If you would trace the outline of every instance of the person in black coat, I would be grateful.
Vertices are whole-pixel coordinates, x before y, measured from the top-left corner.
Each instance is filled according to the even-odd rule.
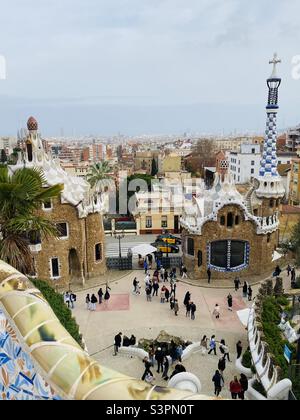
[[[153,375],[151,371],[151,369],[152,365],[147,357],[146,358],[145,357],[143,361],[145,368],[145,370],[143,375],[141,379],[144,380],[145,380],[146,376],[148,375],[146,374],[150,374],[152,377]]]
[[[191,295],[189,291],[186,293],[186,294],[183,302],[186,307],[189,303],[191,299]]]
[[[222,390],[222,388],[224,385],[224,380],[222,374],[221,374],[218,369],[212,379],[213,383],[214,381],[215,388],[215,392],[214,392],[217,397],[218,397]]]
[[[163,370],[164,353],[160,347],[156,350],[155,355],[155,359],[157,362],[157,373],[160,373],[160,370],[164,371]]]
[[[114,352],[115,350],[114,356],[116,356],[120,347],[121,347],[122,339],[122,332],[121,332],[115,336],[114,343]]]
[[[218,365],[218,369],[223,375],[224,370],[225,372],[226,367],[226,363],[225,356],[221,358],[220,359]]]
[[[248,389],[248,381],[247,377],[243,374],[241,374],[240,379],[239,381],[241,386],[242,390],[239,395],[239,398],[242,400],[246,399],[245,398],[245,393]]]
[[[167,288],[165,288],[165,296],[166,302],[169,302],[170,294],[169,289]]]
[[[102,288],[100,288],[98,292],[99,304],[102,304],[103,296],[104,294]]]
[[[243,348],[242,346],[242,342],[240,341],[238,341],[236,345],[237,357],[238,360],[242,355]]]
[[[169,365],[169,361],[167,356],[164,356],[163,367],[163,372],[162,377],[164,380],[168,380],[169,379],[168,377]]]

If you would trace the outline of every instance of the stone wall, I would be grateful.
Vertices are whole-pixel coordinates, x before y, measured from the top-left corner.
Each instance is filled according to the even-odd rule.
[[[248,267],[236,273],[241,277],[248,277],[260,275],[271,271],[277,265],[272,262],[273,252],[278,243],[278,231],[268,235],[257,235],[256,231],[257,227],[253,222],[245,220],[242,210],[238,206],[232,205],[222,208],[219,212],[217,222],[213,221],[209,221],[204,224],[202,228],[202,235],[191,235],[185,230],[183,230],[184,262],[191,278],[206,278],[208,266],[208,251],[207,247],[210,242],[221,240],[239,240],[249,242],[250,247],[249,262]],[[239,217],[239,224],[231,228],[220,225],[221,216],[225,217],[230,211],[233,215]],[[236,274],[231,272],[225,272],[212,271],[212,278],[221,279],[230,279]],[[187,238],[193,238],[195,246],[194,256],[187,255],[187,248],[186,244]],[[198,251],[202,251],[202,265],[198,268]]]
[[[52,222],[59,223],[68,222],[68,238],[43,238],[41,246],[41,251],[33,253],[35,261],[36,277],[58,287],[67,286],[75,283],[82,284],[91,277],[104,274],[106,270],[104,244],[104,233],[102,216],[97,213],[88,215],[86,219],[79,219],[77,209],[73,206],[69,204],[61,204],[58,199],[52,201],[54,202],[51,210],[43,211],[43,216],[47,216]],[[59,257],[60,278],[56,279],[51,278],[51,258]],[[95,261],[95,246],[98,242],[102,244],[102,259],[99,263]],[[80,269],[75,271],[70,268],[69,258],[71,249],[73,254],[74,258],[78,263]],[[77,264],[71,263],[77,267]]]

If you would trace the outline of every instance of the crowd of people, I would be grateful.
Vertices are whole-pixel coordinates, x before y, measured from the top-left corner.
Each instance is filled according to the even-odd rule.
[[[106,284],[106,288],[105,293],[102,288],[99,289],[97,293],[97,297],[95,293],[90,294],[90,293],[86,295],[86,306],[87,310],[92,311],[96,311],[97,307],[97,304],[101,305],[102,303],[106,303],[109,301],[110,297],[110,292],[108,292],[112,289],[107,285]]]

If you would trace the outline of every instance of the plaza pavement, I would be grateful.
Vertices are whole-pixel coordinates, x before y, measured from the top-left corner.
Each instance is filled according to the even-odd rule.
[[[99,287],[77,293],[77,301],[74,313],[90,354],[104,365],[132,377],[141,378],[144,369],[142,362],[137,359],[121,356],[113,357],[113,347],[114,337],[119,331],[130,337],[133,333],[138,339],[145,338],[155,339],[161,330],[173,335],[179,336],[186,340],[195,342],[200,340],[205,333],[209,338],[212,334],[216,335],[217,340],[225,339],[230,351],[232,363],[228,363],[224,374],[225,384],[222,396],[230,399],[229,383],[237,372],[234,365],[235,359],[235,346],[237,341],[241,339],[245,351],[247,347],[246,330],[239,320],[236,311],[250,306],[248,301],[242,298],[242,291],[235,292],[233,287],[229,289],[205,288],[189,285],[179,281],[177,285],[176,295],[180,305],[179,317],[175,316],[168,303],[160,304],[160,296],[152,298],[152,302],[147,302],[144,290],[144,271],[135,271],[116,280],[107,278],[111,289],[111,299],[108,304],[97,305],[97,312],[91,312],[86,309],[85,300],[86,293],[97,293]],[[188,360],[184,362],[186,369],[196,375],[202,383],[202,393],[213,396],[213,388],[212,377],[217,367],[219,357],[211,355],[202,356],[200,352],[195,354]],[[189,290],[197,307],[195,322],[186,317],[183,303],[184,295]],[[141,287],[141,295],[137,296],[132,294],[132,283],[135,276],[139,279]],[[220,320],[216,320],[212,314],[216,302],[221,306],[221,315]],[[227,309],[227,296],[230,291],[233,297],[233,313]],[[155,383],[159,385],[166,385],[165,381],[161,380],[161,376],[153,369],[156,378]],[[285,289],[289,288],[289,280],[284,272]],[[260,285],[255,285],[253,289],[255,295]]]

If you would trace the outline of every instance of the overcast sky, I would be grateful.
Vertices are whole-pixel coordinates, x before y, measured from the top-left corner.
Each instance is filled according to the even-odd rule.
[[[7,80],[0,80],[0,133],[13,133],[33,113],[40,119],[44,133],[57,135],[62,127],[66,132],[110,134],[121,132],[132,134],[147,132],[209,131],[264,130],[264,109],[267,95],[265,81],[272,71],[268,61],[276,50],[283,62],[278,68],[283,81],[280,93],[280,125],[284,126],[300,122],[300,80],[292,79],[292,57],[300,54],[300,0],[49,0],[11,0],[0,3],[0,55],[5,56],[7,64]]]

